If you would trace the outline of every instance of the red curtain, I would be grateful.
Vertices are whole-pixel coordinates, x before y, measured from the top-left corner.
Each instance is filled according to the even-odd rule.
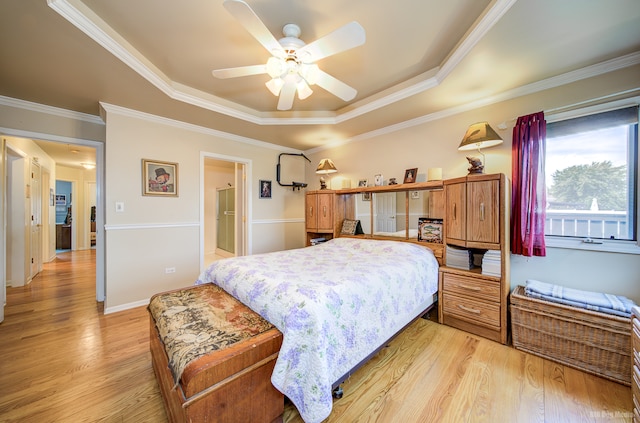
[[[511,221],[511,253],[526,256],[546,256],[546,249],[544,235],[544,228],[546,213],[545,160],[546,124],[543,111],[526,116],[519,117],[513,130],[512,151],[512,198]]]

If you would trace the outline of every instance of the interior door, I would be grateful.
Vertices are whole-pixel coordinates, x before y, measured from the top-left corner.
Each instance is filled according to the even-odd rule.
[[[41,182],[41,170],[40,165],[35,161],[31,161],[31,175],[30,186],[27,193],[31,203],[30,235],[30,276],[32,280],[42,269],[42,207]]]
[[[0,195],[0,224],[2,225],[0,231],[0,275],[1,279],[0,294],[0,324],[4,319],[4,311],[6,299],[6,283],[7,279],[6,264],[6,232],[7,228],[6,221],[6,204],[5,199],[6,195]],[[6,158],[6,142],[4,137],[0,137],[0,192],[5,193],[7,192]]]
[[[396,219],[396,193],[392,192],[387,193],[374,193],[375,213],[375,232],[381,232],[394,233],[397,231],[396,226],[397,226]]]

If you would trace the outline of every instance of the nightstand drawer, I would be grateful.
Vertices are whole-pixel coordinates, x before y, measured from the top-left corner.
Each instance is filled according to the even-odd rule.
[[[453,293],[461,295],[470,296],[473,298],[480,298],[500,303],[500,282],[477,278],[468,277],[456,274],[444,273],[443,276],[443,291],[447,293]]]
[[[637,365],[633,365],[633,374],[631,386],[634,401],[634,405],[637,409],[638,405],[638,401],[640,398],[640,371]]]
[[[445,292],[443,295],[443,313],[447,314],[467,320],[473,323],[488,325],[496,327],[500,327],[500,308],[499,304],[486,303],[481,301],[477,301],[466,298],[456,296]]]
[[[640,353],[640,321],[637,320],[639,319],[633,319],[632,334],[631,338],[632,340],[632,346],[633,350],[639,353]]]

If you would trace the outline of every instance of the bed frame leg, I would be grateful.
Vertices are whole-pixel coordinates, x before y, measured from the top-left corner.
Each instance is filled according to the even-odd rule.
[[[344,393],[341,385],[340,385],[334,389],[332,393],[333,397],[337,399],[338,399],[342,398]]]

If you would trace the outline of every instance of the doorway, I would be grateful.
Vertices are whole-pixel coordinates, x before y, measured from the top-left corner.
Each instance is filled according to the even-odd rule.
[[[248,254],[248,221],[247,217],[248,201],[246,183],[250,167],[250,161],[240,158],[224,156],[208,153],[202,153],[202,177],[203,183],[201,219],[203,223],[202,249],[203,255],[201,263],[203,268],[215,261],[225,257],[242,256]]]
[[[72,208],[72,217],[83,216],[83,222],[78,222],[74,227],[86,235],[86,241],[78,241],[78,249],[91,248],[91,226],[90,222],[91,208],[83,209],[84,204],[97,205],[95,215],[97,227],[103,227],[104,219],[102,208],[103,201],[97,193],[103,194],[103,179],[104,145],[99,142],[66,138],[52,141],[24,137],[30,134],[21,133],[19,138],[3,137],[3,151],[7,158],[2,174],[6,184],[7,195],[3,209],[4,216],[3,241],[4,276],[7,286],[21,286],[20,282],[28,283],[42,267],[42,263],[54,260],[56,256],[56,204],[55,189],[52,185],[53,179],[61,176],[65,179],[82,181],[87,179],[86,169],[78,167],[70,170],[59,167],[56,157],[63,150],[72,156],[77,155],[79,149],[90,150],[96,166],[95,175],[90,178],[91,183],[85,183],[90,189],[73,188],[70,200],[75,202],[77,206]],[[104,236],[98,230],[95,243],[96,289],[96,300],[102,302],[105,298],[104,269]],[[42,150],[55,162],[51,167],[49,158],[45,167],[42,159],[39,164],[36,157],[42,158]],[[14,230],[16,222],[21,222],[22,227],[29,226],[28,238],[24,235],[24,231]],[[82,196],[92,195],[96,197],[83,202]],[[72,172],[85,176],[75,177]],[[71,248],[77,248],[72,240]],[[21,150],[16,149],[14,145],[19,145]],[[26,257],[27,252],[32,257]]]

